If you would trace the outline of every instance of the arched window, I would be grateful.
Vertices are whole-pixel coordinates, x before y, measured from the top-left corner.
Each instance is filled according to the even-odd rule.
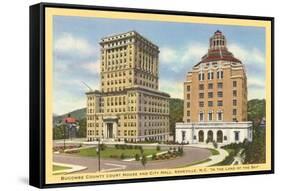
[[[223,141],[223,133],[220,129],[218,132],[217,130],[217,141],[218,143],[222,143]]]
[[[204,131],[202,130],[200,130],[198,134],[199,140],[199,142],[204,142]]]

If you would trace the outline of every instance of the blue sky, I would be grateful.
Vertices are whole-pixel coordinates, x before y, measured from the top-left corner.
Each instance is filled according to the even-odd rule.
[[[53,48],[54,52],[54,78],[53,82],[54,92],[53,101],[55,114],[62,114],[86,106],[86,101],[85,92],[88,89],[80,82],[83,81],[90,85],[93,89],[99,89],[100,80],[99,77],[99,41],[102,37],[114,34],[135,30],[160,47],[160,64],[159,68],[160,84],[160,90],[167,92],[173,97],[183,98],[183,83],[186,74],[195,64],[199,62],[201,57],[207,52],[209,39],[217,29],[222,30],[228,41],[228,49],[239,59],[245,64],[246,70],[248,77],[248,99],[265,97],[265,32],[264,28],[258,27],[249,27],[197,24],[167,22],[112,19],[55,16],[53,29],[54,39]]]

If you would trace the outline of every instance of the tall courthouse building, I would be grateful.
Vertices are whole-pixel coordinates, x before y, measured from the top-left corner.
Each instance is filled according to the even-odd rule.
[[[242,62],[238,59],[234,57],[232,53],[228,51],[226,38],[221,31],[216,31],[209,41],[209,48],[207,54],[202,57],[200,62],[194,66],[193,65],[192,71],[188,72],[184,84],[184,110],[183,123],[176,123],[176,141],[180,142],[197,143],[204,143],[214,141],[221,143],[243,142],[245,138],[250,141],[252,140],[252,122],[247,122],[247,78],[245,68]]]
[[[137,141],[152,140],[163,141],[168,139],[169,133],[169,94],[159,91],[159,48],[154,44],[135,31],[131,31],[125,33],[102,38],[100,42],[100,69],[101,85],[100,90],[91,91],[86,93],[87,97],[87,137],[88,141],[93,141],[98,139],[120,141]]]

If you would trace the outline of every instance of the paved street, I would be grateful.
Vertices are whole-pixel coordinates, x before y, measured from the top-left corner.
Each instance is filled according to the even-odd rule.
[[[101,171],[110,171],[129,170],[152,169],[159,169],[170,168],[181,167],[186,165],[197,161],[201,161],[208,158],[212,154],[209,150],[201,148],[189,147],[184,147],[184,156],[173,159],[160,161],[148,161],[145,167],[142,166],[140,161],[124,161],[113,159],[101,159]],[[54,162],[84,166],[88,168],[78,173],[85,172],[96,172],[98,169],[98,159],[91,157],[84,157],[76,155],[66,154],[54,154],[54,159],[53,157]]]

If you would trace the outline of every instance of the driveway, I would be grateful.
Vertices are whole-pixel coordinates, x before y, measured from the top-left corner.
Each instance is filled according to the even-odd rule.
[[[165,169],[170,168],[181,167],[195,162],[204,160],[210,157],[212,153],[208,149],[191,147],[184,147],[184,156],[173,159],[158,161],[148,161],[145,167],[143,167],[140,161],[124,161],[113,159],[106,159],[102,158],[100,163],[102,171],[111,171],[130,170],[153,169]],[[98,171],[98,159],[91,157],[86,157],[70,154],[54,154],[53,159],[54,162],[59,163],[78,165],[87,167],[88,168],[82,171],[79,171],[79,173],[84,172],[94,172]]]

